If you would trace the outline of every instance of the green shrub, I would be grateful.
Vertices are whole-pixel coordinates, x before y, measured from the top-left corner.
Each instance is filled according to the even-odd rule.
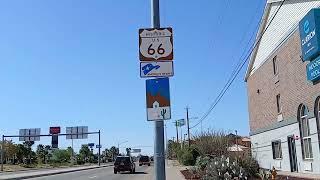
[[[182,156],[182,164],[186,166],[192,166],[194,165],[196,160],[195,160],[191,151],[188,150],[184,151],[184,152]]]
[[[259,172],[259,165],[257,161],[251,157],[244,157],[239,159],[239,165],[244,168],[247,173],[252,177],[257,175]]]
[[[197,158],[195,170],[196,170],[196,174],[202,177],[202,179],[206,180],[217,179],[231,179],[236,178],[241,179],[245,179],[249,177],[253,177],[255,176],[256,168],[259,168],[256,162],[250,158],[244,159],[241,160],[241,164],[236,162],[236,161],[224,156],[218,157],[211,157],[205,156],[207,157],[199,157]]]

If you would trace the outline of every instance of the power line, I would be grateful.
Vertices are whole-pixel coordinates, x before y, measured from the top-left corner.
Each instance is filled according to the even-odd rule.
[[[230,87],[241,70],[246,63],[249,59],[252,53],[261,40],[263,36],[270,26],[272,22],[276,16],[286,0],[283,0],[280,5],[276,12],[274,14],[272,18],[269,23],[265,29],[261,34],[261,35],[256,43],[253,44],[250,48],[248,53],[246,57],[240,65],[235,68],[235,74],[231,74],[230,78],[228,80],[225,85],[216,98],[209,109],[199,121],[196,125],[192,126],[190,129],[197,127],[201,122],[207,118],[207,117],[220,101]]]

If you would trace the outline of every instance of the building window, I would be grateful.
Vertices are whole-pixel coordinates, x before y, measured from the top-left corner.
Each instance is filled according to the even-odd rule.
[[[282,152],[281,145],[281,141],[279,140],[280,141],[276,141],[272,142],[273,160],[274,159],[282,159]]]
[[[274,75],[277,75],[278,73],[278,66],[277,57],[276,55],[273,59],[273,69]]]
[[[299,107],[298,116],[300,133],[301,141],[302,147],[301,145],[302,150],[302,154],[304,159],[312,159],[313,157],[311,142],[310,130],[309,126],[308,115],[308,110],[306,106],[304,105],[300,105]]]
[[[279,93],[276,97],[277,105],[277,113],[280,114],[281,114],[282,110],[280,98],[280,94]]]
[[[320,132],[320,121],[319,123],[320,119],[320,96],[318,97],[317,98],[315,102],[315,106],[314,113],[316,117],[317,131]],[[318,133],[318,139],[320,139],[320,133]],[[319,142],[319,148],[320,146],[320,140]]]

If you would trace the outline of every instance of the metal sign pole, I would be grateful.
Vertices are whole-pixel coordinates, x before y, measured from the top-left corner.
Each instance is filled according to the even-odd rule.
[[[98,157],[98,163],[99,167],[101,163],[101,157],[100,159],[101,153],[101,146],[100,142],[101,144],[100,137],[100,129],[99,131],[99,144]]]
[[[1,171],[5,170],[4,169],[3,167],[4,155],[4,135],[2,135],[2,139],[1,150]]]
[[[164,124],[163,120],[159,121],[155,121],[155,143],[154,148],[155,172],[155,180],[164,180],[166,179],[165,172],[165,167],[164,148]],[[151,0],[151,5],[152,13],[151,11],[152,20],[152,24],[153,28],[160,28],[160,21],[159,4],[159,0]]]
[[[73,144],[73,137],[72,139],[72,153],[71,162],[73,167],[74,163],[74,150],[73,147],[74,149]]]

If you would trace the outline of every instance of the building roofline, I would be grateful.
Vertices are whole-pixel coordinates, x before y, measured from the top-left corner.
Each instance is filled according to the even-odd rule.
[[[282,0],[268,0],[268,1],[265,7],[264,14],[261,20],[260,26],[257,34],[255,43],[257,43],[257,44],[253,51],[251,55],[249,64],[247,68],[245,77],[245,81],[246,83],[252,71],[252,68],[254,64],[258,50],[261,41],[259,41],[259,40],[262,35],[262,34],[266,27],[268,20],[269,14],[270,16],[271,4],[275,2],[274,1],[278,2],[279,1],[284,1]]]

